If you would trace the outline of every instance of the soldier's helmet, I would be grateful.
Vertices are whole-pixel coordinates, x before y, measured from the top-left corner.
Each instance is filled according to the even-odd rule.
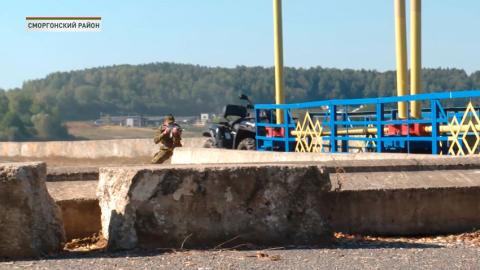
[[[175,121],[175,119],[173,115],[172,114],[168,114],[170,115],[165,116],[164,121],[168,123],[174,123]]]

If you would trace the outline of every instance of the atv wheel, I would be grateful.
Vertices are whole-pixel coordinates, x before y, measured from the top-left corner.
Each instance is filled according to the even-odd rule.
[[[240,150],[256,150],[256,144],[255,139],[251,138],[245,138],[239,143],[237,149]]]
[[[208,139],[204,142],[203,147],[204,148],[215,148],[215,144],[213,140],[214,139]]]

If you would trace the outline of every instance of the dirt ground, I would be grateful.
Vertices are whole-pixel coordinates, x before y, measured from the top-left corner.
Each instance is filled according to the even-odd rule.
[[[73,121],[71,122],[67,122],[66,125],[70,134],[79,139],[90,140],[119,139],[149,138],[153,138],[156,131],[155,128],[151,127],[140,128],[136,127],[108,126],[98,126],[89,121]],[[183,130],[182,135],[184,138],[197,137],[201,137],[201,134],[205,127],[200,127],[188,125],[182,125]]]
[[[102,249],[106,243],[101,237],[96,236],[91,239],[77,239],[68,244],[64,253],[38,259],[13,261],[0,259],[0,269],[68,269],[72,270],[83,269],[189,269],[202,270],[225,269],[270,269],[274,270],[285,269],[418,269],[479,269],[480,263],[480,245],[478,232],[458,235],[435,237],[413,238],[387,238],[365,237],[354,235],[336,234],[334,242],[325,246],[317,247],[296,246],[267,248],[251,246],[244,249],[231,249],[224,247],[208,250],[161,249],[149,250],[137,250],[114,252],[107,252]]]

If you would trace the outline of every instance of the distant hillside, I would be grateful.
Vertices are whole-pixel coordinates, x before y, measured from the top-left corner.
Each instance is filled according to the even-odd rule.
[[[100,112],[113,114],[122,113],[163,114],[171,112],[180,115],[190,115],[206,112],[218,111],[225,103],[235,101],[240,91],[252,96],[254,102],[274,102],[274,78],[273,69],[260,67],[212,68],[199,66],[167,63],[157,63],[137,66],[126,65],[97,68],[78,71],[53,73],[41,80],[30,81],[24,84],[22,89],[35,97],[35,101],[41,104],[58,107],[62,116],[67,119],[91,119],[98,116]],[[353,98],[394,95],[394,72],[381,72],[362,70],[342,70],[317,67],[308,69],[297,69],[287,68],[286,73],[286,93],[288,102],[294,102],[335,98]],[[425,87],[426,91],[438,91],[480,88],[480,71],[468,77],[465,71],[456,69],[429,69],[424,72]]]
[[[273,69],[258,67],[214,68],[190,65],[167,63],[156,63],[143,65],[125,65],[97,68],[68,72],[59,72],[48,75],[45,79],[27,81],[21,89],[0,93],[0,139],[5,138],[6,125],[23,122],[23,126],[16,131],[26,135],[21,138],[35,136],[43,139],[65,136],[64,131],[58,123],[46,131],[39,132],[33,121],[49,123],[44,125],[48,126],[59,120],[83,120],[97,118],[100,113],[113,114],[139,114],[160,115],[168,113],[179,115],[191,115],[207,112],[219,111],[226,102],[237,102],[238,93],[249,94],[256,103],[270,103],[274,102],[274,78]],[[285,73],[287,102],[297,102],[336,98],[357,98],[395,95],[395,75],[394,71],[382,72],[366,70],[334,69],[317,67],[306,69],[287,68]],[[464,70],[454,69],[426,69],[423,73],[425,91],[464,90],[462,89],[480,88],[480,71],[469,76]],[[58,130],[55,134],[47,134],[50,129]]]

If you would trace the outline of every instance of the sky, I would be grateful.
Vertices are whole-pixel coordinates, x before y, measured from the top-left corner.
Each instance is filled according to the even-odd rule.
[[[271,0],[65,0],[1,0],[0,5],[0,88],[7,89],[21,86],[24,81],[42,78],[53,72],[123,64],[139,64],[163,61],[211,66],[234,67],[238,65],[255,66],[273,66],[273,20]],[[393,0],[337,0],[283,0],[284,46],[285,65],[306,68],[315,66],[358,69],[393,70],[395,66]],[[480,0],[423,0],[423,63],[425,67],[456,67],[472,72],[480,69]],[[102,32],[62,33],[26,32],[25,27],[25,16],[102,16]]]

